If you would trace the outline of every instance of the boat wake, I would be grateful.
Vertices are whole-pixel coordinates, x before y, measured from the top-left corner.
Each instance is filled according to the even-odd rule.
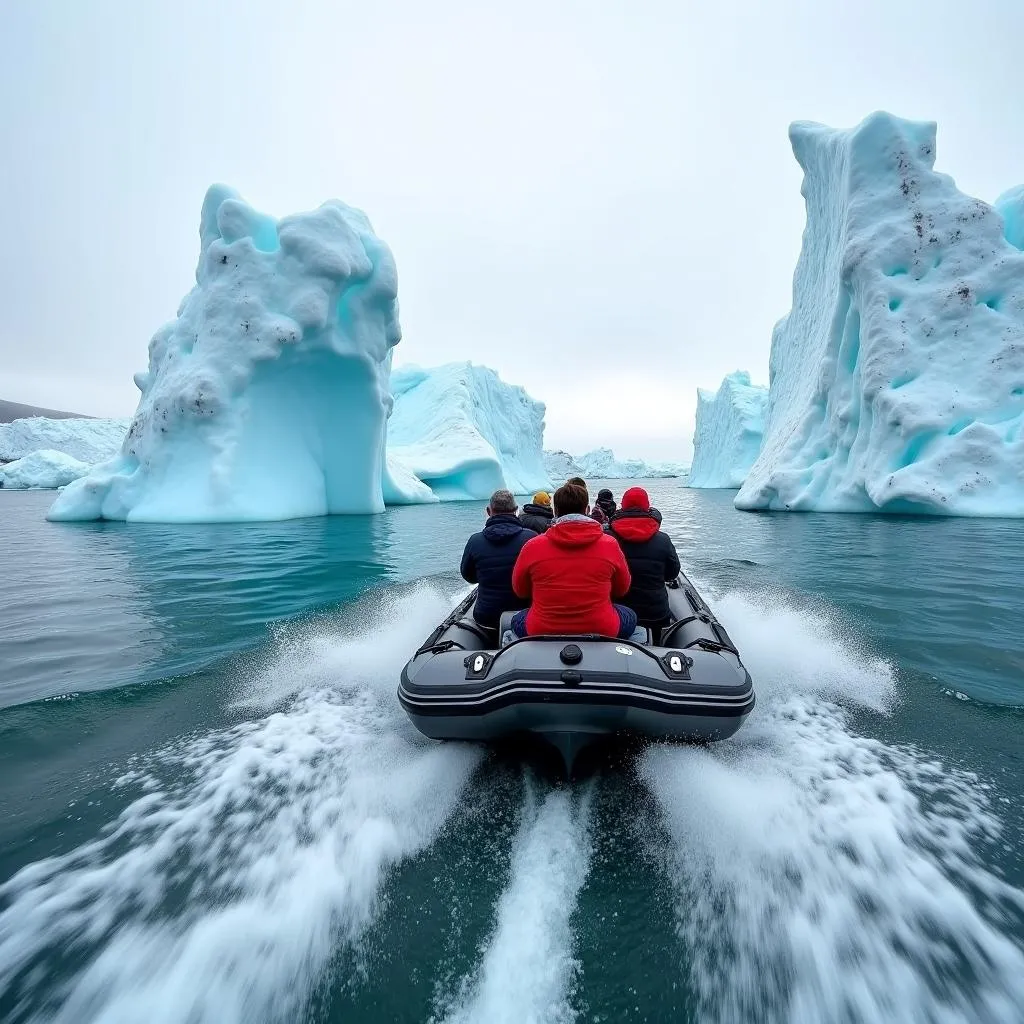
[[[429,845],[450,815],[481,756],[477,748],[429,744],[416,736],[393,700],[394,682],[407,651],[423,637],[448,603],[445,597],[422,589],[373,610],[380,629],[355,638],[295,633],[283,639],[243,700],[279,708],[256,720],[185,739],[145,757],[117,782],[127,805],[97,838],[67,853],[28,865],[0,888],[0,1016],[6,1020],[120,1024],[211,1021],[293,1020],[300,1016],[328,962],[342,944],[357,941],[374,919],[388,869]]]
[[[888,744],[856,733],[856,715],[887,710],[897,693],[893,668],[836,638],[834,626],[781,609],[770,610],[736,595],[715,602],[757,683],[758,709],[734,742],[707,749],[653,748],[642,758],[641,771],[657,800],[670,838],[669,868],[678,896],[678,929],[702,1021],[856,1022],[887,1020],[941,1022],[1018,1020],[1024,1000],[1024,951],[1006,934],[1024,922],[1024,895],[983,863],[979,851],[999,837],[999,819],[989,810],[987,788],[972,774],[942,764],[913,747]]]
[[[268,654],[235,660],[237,725],[204,731],[137,759],[116,785],[120,811],[96,837],[69,852],[29,865],[0,887],[0,1019],[13,1024],[108,1024],[279,1021],[305,1020],[320,1002],[333,1011],[376,1006],[394,973],[423,972],[419,1017],[455,1024],[511,1021],[570,1022],[589,1004],[602,1014],[628,985],[657,1012],[669,1004],[701,1021],[842,1024],[887,1020],[949,1024],[1016,1020],[1024,1000],[1024,952],[1011,935],[1024,934],[1024,896],[990,868],[1001,825],[982,781],[915,748],[870,738],[860,732],[896,704],[895,669],[842,638],[834,623],[734,594],[714,602],[756,680],[759,706],[735,740],[708,748],[656,747],[640,757],[639,770],[653,801],[599,778],[584,787],[550,789],[527,778],[520,808],[518,778],[493,761],[469,783],[483,756],[480,748],[429,743],[416,734],[393,696],[402,661],[450,607],[450,599],[429,586],[402,595],[368,595],[345,610],[340,627],[311,623],[282,629]],[[653,927],[641,911],[627,934],[604,900],[614,859],[626,856],[638,901],[672,883],[680,976],[672,980],[676,954],[669,926]],[[637,834],[594,854],[596,804],[601,797]],[[606,950],[649,950],[626,977],[608,977]],[[400,963],[377,948],[397,928]],[[365,975],[347,986],[347,973],[366,947]],[[504,804],[491,816],[474,815],[477,800]],[[456,867],[450,886],[433,877]]]
[[[592,849],[590,829],[593,784],[576,797],[566,789],[551,791],[541,800],[528,783],[526,802],[512,854],[511,876],[497,904],[495,926],[482,951],[479,965],[460,985],[456,994],[435,1016],[453,1024],[541,1021],[559,1024],[577,1019],[570,1000],[580,967],[573,954],[573,938],[570,921],[580,891],[589,871]]]

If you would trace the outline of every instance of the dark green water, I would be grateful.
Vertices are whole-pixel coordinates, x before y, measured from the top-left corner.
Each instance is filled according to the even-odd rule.
[[[508,1021],[1023,1021],[1024,1008],[1024,740],[1024,531],[1016,522],[735,513],[729,493],[689,491],[674,481],[648,482],[686,564],[739,644],[758,689],[758,710],[736,739],[709,749],[670,747],[607,756],[590,779],[566,787],[506,754],[424,741],[408,726],[393,696],[400,666],[462,588],[451,569],[483,510],[475,504],[395,509],[383,515],[243,526],[177,527],[45,523],[49,494],[0,492],[4,547],[0,610],[0,1020],[13,1022]]]

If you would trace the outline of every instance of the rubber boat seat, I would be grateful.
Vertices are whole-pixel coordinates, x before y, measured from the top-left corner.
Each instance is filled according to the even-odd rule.
[[[512,620],[516,612],[514,611],[506,611],[501,614],[499,622],[498,635],[500,646],[505,646],[503,640],[507,634],[512,633]]]
[[[516,613],[512,611],[507,611],[501,614],[499,622],[498,637],[501,646],[506,646],[504,639],[506,635],[512,633],[512,618]],[[644,624],[638,624],[639,632],[634,634],[633,639],[646,644],[654,644],[656,639],[656,630]]]

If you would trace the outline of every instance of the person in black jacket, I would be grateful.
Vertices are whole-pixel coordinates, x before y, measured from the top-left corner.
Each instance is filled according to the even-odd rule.
[[[468,582],[477,584],[478,588],[473,617],[483,626],[497,629],[502,611],[526,608],[527,603],[514,594],[511,581],[513,568],[520,551],[527,541],[537,536],[536,532],[522,526],[516,516],[517,503],[509,490],[501,489],[494,492],[486,509],[487,521],[483,530],[472,535],[466,544],[460,567],[461,576]]]
[[[602,488],[599,492],[590,514],[593,518],[604,526],[609,522],[617,510],[612,491],[606,488]]]
[[[671,538],[660,530],[661,515],[651,508],[647,492],[641,487],[632,487],[623,494],[620,511],[613,516],[608,527],[609,532],[620,544],[632,577],[631,588],[620,602],[636,612],[639,624],[656,628],[667,625],[671,618],[665,583],[675,579],[680,571],[680,563]]]
[[[534,494],[532,503],[525,504],[519,514],[518,519],[521,525],[540,534],[544,533],[553,521],[554,516],[552,508],[550,495],[544,491],[539,491]]]

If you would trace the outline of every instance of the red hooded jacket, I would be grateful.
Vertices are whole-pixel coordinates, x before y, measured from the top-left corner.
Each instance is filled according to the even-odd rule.
[[[619,544],[604,532],[599,524],[586,515],[557,518],[544,534],[528,541],[519,553],[512,575],[513,590],[519,597],[532,600],[526,621],[527,635],[596,633],[615,637],[620,629],[619,617],[612,605],[612,599],[624,596],[631,585],[630,573]]]

